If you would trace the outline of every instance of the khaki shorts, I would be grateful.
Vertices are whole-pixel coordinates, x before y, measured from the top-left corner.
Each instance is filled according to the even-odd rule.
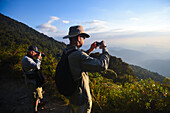
[[[37,89],[36,84],[36,83],[33,79],[32,81],[28,81],[27,84],[28,88],[33,95],[34,99],[43,99],[43,91],[42,87],[38,87]]]
[[[38,87],[36,90],[36,93],[38,94],[36,94],[38,99],[43,99],[43,92],[42,87]]]

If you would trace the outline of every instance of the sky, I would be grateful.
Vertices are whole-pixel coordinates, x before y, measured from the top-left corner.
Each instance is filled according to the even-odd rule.
[[[104,40],[107,46],[111,48],[119,50],[122,49],[138,51],[143,52],[147,54],[152,54],[152,56],[158,56],[155,58],[170,59],[170,0],[0,0],[0,13],[1,13],[27,25],[38,31],[56,39],[56,40],[68,43],[68,40],[64,40],[61,38],[68,34],[69,27],[75,25],[83,25],[85,31],[91,35],[91,38],[87,39],[84,46],[85,48],[95,41],[99,41]]]

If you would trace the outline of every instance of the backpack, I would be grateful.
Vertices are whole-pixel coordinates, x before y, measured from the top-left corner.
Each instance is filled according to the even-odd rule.
[[[78,86],[78,81],[74,81],[69,65],[68,57],[72,52],[76,51],[75,49],[71,51],[66,54],[63,53],[61,59],[58,64],[56,68],[55,79],[56,86],[60,94],[64,95],[65,96],[70,96],[77,90]]]
[[[25,74],[28,79],[35,79],[36,81],[36,86],[38,87],[42,87],[45,82],[45,80],[44,75],[43,75],[41,70],[36,69],[33,74]]]

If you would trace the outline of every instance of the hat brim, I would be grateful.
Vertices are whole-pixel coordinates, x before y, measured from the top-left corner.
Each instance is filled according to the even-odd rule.
[[[86,33],[78,33],[80,34],[72,35],[68,35],[63,37],[63,39],[71,38],[76,36],[79,35],[83,35],[87,38],[89,38],[91,36]]]
[[[40,51],[35,51],[36,53],[40,53]]]

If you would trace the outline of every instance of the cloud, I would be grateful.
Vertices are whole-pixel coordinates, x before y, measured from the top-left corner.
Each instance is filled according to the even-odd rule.
[[[54,21],[58,21],[60,19],[58,17],[52,16],[51,16],[49,21],[47,23],[40,25],[35,28],[37,28],[41,31],[46,33],[51,32],[57,32],[57,30],[58,30],[56,26],[51,25]]]
[[[158,11],[153,11],[151,12],[149,11],[145,13],[137,14],[134,15],[130,18],[128,19],[131,21],[126,21],[130,23],[127,23],[127,26],[131,29],[138,32],[139,31],[150,31],[165,32],[169,32],[170,30],[170,20],[169,22],[170,14],[169,16],[170,11],[170,7],[165,7],[163,8]]]
[[[134,13],[134,12],[130,10],[126,10],[128,11],[125,11],[125,14],[129,15],[133,15]]]
[[[36,26],[37,29],[49,36],[54,37],[60,37],[64,35],[65,33],[66,32],[60,29],[57,28],[59,27],[52,25],[55,21],[62,23],[61,22],[65,24],[71,23],[67,20],[63,20],[59,21],[60,19],[60,18],[55,16],[51,16],[49,21],[41,25]]]
[[[59,20],[59,18],[54,16],[49,17],[51,18],[47,23],[51,24],[52,23],[55,21]]]
[[[40,31],[45,32],[57,32],[57,27],[51,25],[51,24],[46,23],[41,25],[40,25],[35,28],[38,28]]]
[[[162,11],[162,13],[169,13],[170,11],[170,7],[165,7]]]
[[[86,24],[91,25],[99,25],[107,23],[105,21],[97,20],[93,20],[91,21],[85,22]]]
[[[169,46],[170,38],[170,33],[162,32],[130,32],[123,31],[121,32],[108,32],[93,34],[92,36],[93,38],[91,42],[95,41],[96,40],[105,40],[107,44],[109,47],[118,46],[116,47],[132,48],[138,50],[138,49],[143,50],[142,48],[149,47],[156,48],[160,50],[158,51],[170,51],[170,44]]]
[[[139,21],[141,19],[134,17],[132,18],[131,18],[128,20],[135,21]]]
[[[86,32],[91,33],[96,33],[103,32],[107,31],[110,27],[108,26],[106,21],[96,20],[91,20],[93,21],[84,22],[84,24],[88,26],[85,30]]]
[[[68,22],[70,21],[63,20],[62,22],[66,24],[70,23]]]

